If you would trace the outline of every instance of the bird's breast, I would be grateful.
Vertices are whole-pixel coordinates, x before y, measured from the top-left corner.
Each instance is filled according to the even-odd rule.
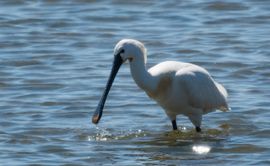
[[[146,91],[146,92],[149,97],[154,99],[158,101],[165,100],[169,98],[170,92],[172,89],[172,85],[173,79],[169,76],[162,76],[164,77],[160,77],[160,79],[159,79],[157,84],[153,91]]]

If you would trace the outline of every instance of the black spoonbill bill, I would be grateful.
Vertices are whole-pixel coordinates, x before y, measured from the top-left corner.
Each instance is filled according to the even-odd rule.
[[[128,60],[129,61],[131,74],[137,85],[146,92],[149,97],[153,99],[164,109],[172,124],[173,130],[177,130],[176,116],[180,114],[188,117],[195,127],[197,132],[201,131],[201,126],[202,116],[217,109],[224,111],[228,111],[227,96],[227,91],[223,86],[215,81],[205,69],[194,64],[174,61],[166,61],[158,64],[147,70],[146,67],[147,54],[146,49],[142,43],[136,40],[130,39],[123,39],[117,43],[114,49],[114,60],[112,68],[106,87],[97,107],[92,118],[92,123],[97,124],[101,117],[106,99],[115,77],[122,63]]]

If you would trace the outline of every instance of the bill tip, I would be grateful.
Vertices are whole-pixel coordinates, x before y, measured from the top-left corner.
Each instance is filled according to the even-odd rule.
[[[97,116],[93,116],[92,119],[92,123],[97,124],[98,124],[99,120],[99,116],[95,115]]]

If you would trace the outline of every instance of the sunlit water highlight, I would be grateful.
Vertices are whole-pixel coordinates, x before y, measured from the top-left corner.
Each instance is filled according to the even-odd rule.
[[[206,153],[210,152],[211,148],[209,146],[201,145],[194,145],[192,148],[192,149],[195,153],[202,154],[208,154]]]

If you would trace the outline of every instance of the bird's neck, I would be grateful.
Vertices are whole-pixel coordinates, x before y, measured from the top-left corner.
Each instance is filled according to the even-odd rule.
[[[130,66],[131,74],[134,80],[138,86],[142,89],[147,92],[150,92],[154,90],[155,84],[154,77],[147,71],[145,63],[143,58],[141,59],[135,59],[135,58],[130,62]]]

